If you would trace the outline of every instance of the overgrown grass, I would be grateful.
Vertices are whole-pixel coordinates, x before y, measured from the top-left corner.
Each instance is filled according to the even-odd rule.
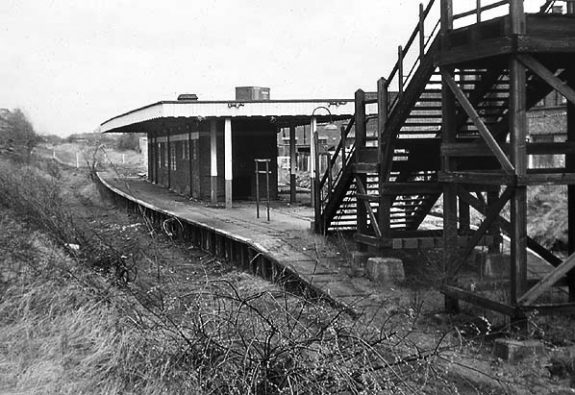
[[[151,237],[143,251],[135,255],[140,275],[132,282],[119,281],[118,271],[125,270],[125,261],[114,244],[114,235],[101,235],[75,216],[62,196],[59,178],[48,174],[42,166],[19,168],[10,163],[0,162],[0,203],[3,207],[3,228],[10,230],[0,235],[0,248],[9,252],[2,261],[2,280],[0,292],[0,390],[36,393],[198,393],[204,394],[357,393],[394,393],[449,392],[454,389],[446,380],[443,368],[435,363],[440,352],[449,345],[418,346],[410,337],[414,323],[409,314],[399,310],[377,324],[362,325],[325,304],[315,303],[272,286],[259,290],[241,286],[230,276],[207,276],[208,267],[185,283],[162,273],[167,270],[155,248],[159,242],[156,230],[148,229]],[[158,267],[157,276],[145,275],[145,265]],[[81,249],[65,248],[72,243],[78,244]]]

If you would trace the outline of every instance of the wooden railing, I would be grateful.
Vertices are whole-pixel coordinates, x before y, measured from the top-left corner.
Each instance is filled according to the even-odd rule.
[[[320,199],[322,211],[327,202],[331,199],[334,186],[338,183],[347,166],[349,166],[350,159],[355,149],[355,144],[351,143],[348,148],[349,134],[355,123],[355,118],[351,118],[347,126],[341,128],[341,136],[340,141],[333,155],[329,159],[327,168],[320,181],[319,186]],[[337,168],[337,169],[334,176],[334,169]]]
[[[484,16],[486,12],[507,6],[509,14],[524,14],[523,7],[523,0],[476,0],[473,8],[453,14],[453,6],[454,0],[430,0],[426,7],[419,5],[419,19],[406,44],[398,47],[398,58],[385,82],[385,89],[393,93],[395,87],[398,93],[393,100],[389,100],[387,109],[389,113],[401,99],[405,88],[410,82],[431,45],[440,32],[453,29],[453,22],[468,17],[475,16],[468,24],[479,23],[491,18]],[[350,132],[356,121],[353,117],[346,127],[342,127],[340,141],[333,155],[329,159],[326,171],[321,178],[315,199],[319,203],[322,214],[326,204],[332,197],[333,190],[340,180],[346,169],[355,150],[355,141],[348,146]],[[567,3],[567,12],[575,13],[575,2],[571,0],[546,0],[540,8],[541,13],[549,13],[557,2]],[[436,3],[440,4],[441,9],[439,13],[442,17],[432,21],[430,15]],[[406,58],[416,56],[407,74],[404,74]],[[365,100],[363,105],[373,101]],[[426,22],[429,27],[431,23],[431,29],[426,28]],[[518,17],[523,15],[514,15]],[[418,45],[414,45],[417,41]]]
[[[467,11],[462,12],[453,15],[453,20],[461,19],[469,16],[476,15],[475,23],[479,23],[482,22],[482,14],[487,11],[495,9],[509,4],[509,0],[496,1],[496,2],[489,4],[485,4],[485,0],[476,0],[475,8],[473,8]]]
[[[398,96],[390,104],[391,109],[400,98],[404,91],[404,87],[409,83],[418,65],[425,54],[432,40],[437,34],[439,26],[439,20],[436,21],[427,35],[425,26],[431,11],[436,1],[430,0],[425,9],[422,3],[419,7],[419,19],[406,44],[398,47],[398,58],[390,74],[387,79],[387,87],[391,92],[397,87]],[[405,68],[405,61],[409,54],[413,54],[412,49],[418,51],[417,56],[406,76],[404,72]],[[419,45],[415,47],[416,38]]]
[[[512,7],[514,3],[521,5],[525,0],[500,0],[496,1],[492,0],[476,0],[473,8],[452,15],[452,21],[458,20],[472,16],[476,17],[468,22],[471,23],[479,23],[486,20],[483,15],[488,11],[491,11],[508,6]],[[569,13],[573,6],[573,0],[545,0],[539,10],[542,13],[549,13],[557,3],[562,3],[567,4],[567,12]],[[443,0],[447,3],[452,3],[454,0]],[[498,16],[496,13],[492,13],[492,17]],[[510,12],[503,12],[500,14],[504,15]]]
[[[567,8],[566,11],[569,14],[575,14],[575,2],[574,2],[570,0],[547,0],[544,4],[540,9],[541,14],[542,13],[548,13],[552,12],[554,6],[558,3],[565,3]]]

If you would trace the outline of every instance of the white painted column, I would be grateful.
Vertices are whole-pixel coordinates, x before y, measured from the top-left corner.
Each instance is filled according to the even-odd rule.
[[[225,175],[225,203],[226,209],[232,208],[232,188],[233,172],[232,168],[233,164],[232,159],[232,125],[231,118],[226,118],[224,128],[224,153]]]
[[[217,204],[218,190],[217,186],[218,184],[217,151],[217,120],[213,118],[210,122],[210,165],[211,187],[211,204]]]
[[[316,155],[315,148],[316,148],[314,143],[315,139],[315,135],[317,132],[317,121],[316,117],[312,117],[310,125],[310,136],[309,140],[310,148],[309,169],[311,194],[311,202],[312,208],[314,205],[315,189],[314,185],[315,181],[315,176],[316,172],[315,165],[315,161],[314,159]]]

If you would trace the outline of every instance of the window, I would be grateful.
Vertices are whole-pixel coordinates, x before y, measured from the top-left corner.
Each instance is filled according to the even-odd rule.
[[[172,144],[170,147],[170,166],[171,170],[175,171],[176,169],[176,159],[177,161],[176,152],[176,148],[175,144]]]

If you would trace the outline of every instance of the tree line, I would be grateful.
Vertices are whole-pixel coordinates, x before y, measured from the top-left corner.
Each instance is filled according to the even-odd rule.
[[[21,153],[29,154],[38,142],[39,138],[32,124],[21,110],[17,108],[12,110],[4,109],[0,109],[0,150]]]

